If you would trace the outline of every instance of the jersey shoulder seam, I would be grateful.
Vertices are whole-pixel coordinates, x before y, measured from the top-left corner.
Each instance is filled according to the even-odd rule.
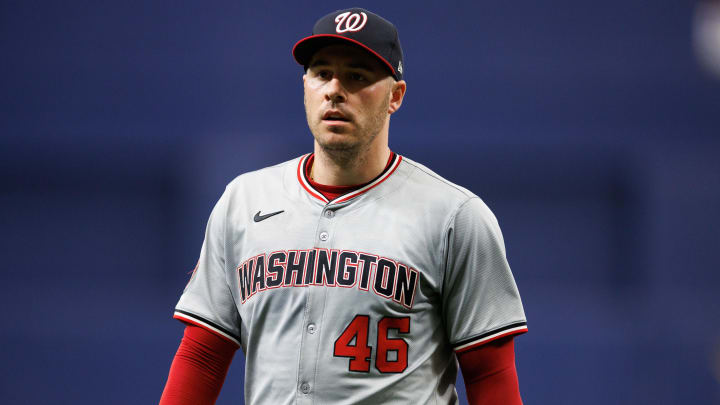
[[[458,191],[462,194],[466,196],[473,197],[477,197],[473,192],[446,179],[425,166],[421,164],[403,156],[403,161],[412,166],[426,175],[432,178],[448,187],[452,188]]]
[[[482,201],[478,196],[467,189],[449,181],[425,166],[421,164],[403,156],[403,161],[425,175],[446,186],[454,189],[464,196],[450,212],[450,214],[446,220],[443,227],[441,256],[442,260],[442,274],[440,280],[439,290],[443,292],[447,271],[447,255],[449,250],[448,241],[448,233],[450,226],[462,207],[470,201],[476,198]]]
[[[227,184],[226,188],[230,187],[234,184],[249,176],[261,173],[272,169],[276,169],[292,163],[298,161],[302,156],[296,157],[292,159],[269,166],[264,167],[262,168],[244,172],[236,176]]]
[[[441,252],[443,260],[443,272],[441,280],[440,291],[442,292],[444,288],[445,280],[447,272],[448,257],[447,257],[449,249],[449,230],[451,225],[458,214],[463,207],[472,200],[475,199],[481,200],[478,196],[474,195],[470,195],[464,200],[454,209],[452,213],[448,218],[443,228],[443,247]]]
[[[406,162],[409,166],[435,181],[440,183],[445,187],[453,189],[457,192],[451,200],[446,212],[447,217],[440,229],[442,229],[440,258],[441,258],[439,284],[438,288],[441,294],[443,293],[448,271],[449,237],[449,231],[456,217],[465,206],[472,201],[476,200],[485,205],[481,198],[471,191],[461,186],[455,184],[439,175],[430,169],[419,163],[415,162],[410,159],[403,157],[403,162]],[[413,173],[409,173],[408,178],[412,177]]]

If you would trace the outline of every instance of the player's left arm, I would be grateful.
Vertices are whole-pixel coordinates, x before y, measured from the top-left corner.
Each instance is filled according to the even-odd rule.
[[[443,300],[444,320],[449,339],[457,355],[466,384],[467,393],[471,404],[507,404],[516,405],[521,403],[515,366],[513,337],[528,330],[518,290],[507,260],[502,234],[496,219],[487,206],[478,197],[471,197],[458,207],[447,228],[445,253],[446,263],[443,287]]]
[[[508,336],[490,342],[464,352],[456,353],[459,362],[465,384],[468,401],[470,405],[522,405],[517,374],[515,364],[514,345],[513,336]]]

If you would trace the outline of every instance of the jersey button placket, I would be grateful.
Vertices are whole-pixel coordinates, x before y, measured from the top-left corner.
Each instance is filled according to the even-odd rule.
[[[312,387],[318,383],[315,379],[317,375],[317,361],[318,357],[327,355],[328,348],[320,344],[321,340],[320,330],[325,311],[326,288],[314,285],[307,289],[306,310],[304,318],[305,332],[302,340],[300,352],[300,364],[298,376],[298,395],[296,399],[296,405],[311,405],[317,400],[314,396],[316,391]],[[324,207],[316,218],[317,225],[315,237],[315,247],[323,249],[333,249],[333,234],[337,219],[335,210]]]

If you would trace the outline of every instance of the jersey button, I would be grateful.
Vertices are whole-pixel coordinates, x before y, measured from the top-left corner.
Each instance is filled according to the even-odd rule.
[[[334,211],[330,210],[326,210],[325,213],[325,217],[328,218],[333,218],[335,214],[334,215]]]
[[[319,234],[319,239],[322,241],[327,241],[329,237],[329,234],[326,232],[324,231]]]
[[[310,385],[306,383],[302,383],[300,387],[302,393],[307,394],[310,392]]]
[[[315,333],[316,329],[316,325],[311,323],[311,324],[308,325],[307,328],[308,333],[313,334]]]

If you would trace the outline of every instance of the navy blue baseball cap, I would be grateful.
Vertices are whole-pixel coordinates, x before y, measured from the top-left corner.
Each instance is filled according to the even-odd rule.
[[[396,27],[390,22],[376,14],[361,8],[350,8],[333,12],[319,19],[314,25],[311,36],[305,37],[296,43],[292,51],[295,60],[306,68],[315,52],[324,47],[335,44],[351,44],[362,48],[378,58],[396,80],[402,80],[403,74],[403,54]]]

